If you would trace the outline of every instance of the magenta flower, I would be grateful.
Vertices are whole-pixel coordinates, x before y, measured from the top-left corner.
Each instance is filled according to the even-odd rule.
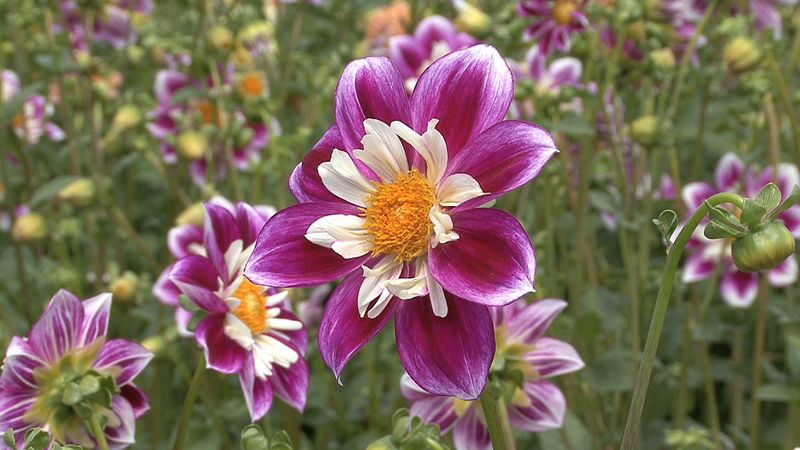
[[[574,348],[562,341],[542,335],[567,304],[563,300],[545,299],[529,305],[520,300],[504,307],[490,309],[497,341],[497,350],[492,370],[520,370],[524,375],[524,385],[516,388],[508,408],[509,420],[514,427],[527,432],[539,432],[561,427],[566,414],[566,399],[558,387],[548,380],[553,377],[577,371],[584,367],[584,363]],[[401,393],[412,402],[411,414],[422,418],[425,422],[438,424],[443,433],[452,432],[456,450],[488,450],[492,448],[485,420],[478,402],[462,400],[454,397],[433,395],[420,388],[409,376],[404,375],[401,381]]]
[[[413,91],[414,86],[419,76],[429,67],[432,62],[449,53],[477,44],[478,40],[466,33],[458,32],[453,24],[444,17],[436,15],[425,18],[420,22],[415,31],[414,35],[401,35],[390,38],[389,45],[389,53],[390,57],[406,81],[409,92]]]
[[[187,75],[177,70],[163,70],[158,72],[155,82],[155,93],[159,106],[150,113],[151,121],[147,126],[151,134],[159,140],[164,160],[171,164],[178,160],[178,142],[184,132],[190,131],[200,133],[205,129],[217,129],[219,125],[219,113],[212,101],[204,96],[197,96],[179,101],[175,101],[175,94],[185,88],[193,87],[200,90],[219,89],[209,80],[193,80]],[[260,152],[267,146],[270,136],[267,124],[247,118],[243,111],[238,110],[225,119],[232,122],[230,126],[235,137],[233,152],[235,169],[244,170],[259,159]],[[202,151],[198,154],[189,154],[191,175],[196,184],[203,186],[206,180],[206,171],[208,167],[207,152]],[[221,145],[213,151],[214,179],[222,179],[228,169],[224,150]],[[231,74],[229,68],[222,68],[223,88],[229,88]]]
[[[104,433],[111,449],[121,449],[134,443],[136,419],[142,416],[149,408],[146,395],[132,382],[152,358],[152,354],[138,344],[122,339],[105,340],[112,294],[104,294],[82,301],[67,291],[61,290],[55,294],[46,310],[32,329],[28,338],[14,336],[7,350],[0,382],[0,431],[13,428],[18,446],[28,428],[39,427],[47,429],[57,442],[64,444],[78,444],[88,448],[96,448],[96,441],[85,422],[86,411],[90,411],[104,426]],[[70,399],[66,392],[77,387],[91,385],[91,381],[99,382],[96,390],[84,389],[82,397]]]
[[[780,10],[780,6],[793,6],[797,4],[799,0],[750,0],[750,9],[755,17],[755,25],[758,30],[772,29],[775,39],[780,38],[783,27]]]
[[[518,6],[518,13],[522,16],[530,16],[538,19],[526,29],[525,36],[530,39],[538,40],[540,50],[544,55],[548,55],[555,50],[565,52],[569,50],[571,45],[572,33],[581,32],[587,28],[589,24],[583,10],[586,5],[586,0],[521,0]]]
[[[207,203],[203,229],[202,254],[188,254],[179,259],[170,270],[170,279],[187,297],[208,315],[200,321],[195,332],[195,338],[204,351],[208,367],[227,374],[237,373],[252,420],[256,421],[269,412],[274,393],[300,412],[304,408],[309,378],[308,366],[303,358],[307,347],[307,335],[302,323],[289,309],[286,291],[255,285],[242,276],[243,263],[250,256],[258,233],[266,218],[246,203],[238,203],[233,213],[223,206]]]
[[[65,137],[64,132],[55,124],[47,120],[53,113],[53,107],[42,95],[33,95],[23,103],[22,110],[12,117],[11,124],[15,135],[30,145],[38,144],[45,134],[51,141],[62,141]],[[0,81],[2,85],[2,98],[0,104],[8,102],[20,93],[20,81],[16,73],[9,70],[0,70]]]
[[[203,226],[191,223],[171,227],[168,233],[167,244],[172,256],[178,259],[191,255],[207,256],[207,250],[204,246]],[[169,265],[160,275],[153,287],[153,293],[159,301],[175,308],[175,319],[179,335],[187,337],[194,334],[187,329],[193,314],[180,305],[181,289],[168,278],[173,265]],[[221,197],[214,197],[209,202],[223,207],[236,216],[238,220],[246,220],[246,217],[237,217],[249,211],[239,209],[227,200]],[[275,213],[274,207],[265,205],[257,205],[252,208],[260,217],[262,224]]]
[[[97,11],[93,11],[94,17],[91,37],[95,40],[109,43],[113,47],[118,49],[126,46],[136,40],[136,31],[132,20],[134,14],[147,15],[152,14],[153,6],[152,0],[104,0]],[[65,23],[73,49],[82,52],[88,51],[86,23],[86,12],[78,5],[82,2],[74,0],[60,0],[60,6],[61,12],[65,19]]]
[[[729,306],[742,308],[751,306],[757,295],[759,284],[759,274],[742,272],[736,269],[732,260],[729,240],[720,239],[710,240],[703,235],[703,227],[702,223],[687,244],[688,255],[684,268],[682,278],[686,284],[710,278],[719,264],[723,264],[720,291],[723,299]],[[774,182],[785,196],[789,195],[793,186],[800,184],[800,175],[796,166],[789,164],[779,164],[776,173],[771,166],[758,172],[752,168],[746,168],[743,162],[734,153],[726,153],[719,162],[715,174],[715,184],[704,182],[689,183],[683,188],[682,197],[689,210],[693,211],[701,205],[704,200],[719,192],[729,191],[743,193],[746,197],[753,198],[768,182]],[[792,256],[776,267],[768,271],[766,275],[770,284],[775,287],[785,287],[795,282],[798,277],[798,265],[796,257]],[[800,238],[800,206],[796,205],[776,217],[785,224],[795,238]]]
[[[244,272],[253,283],[284,287],[315,285],[346,277],[330,298],[320,325],[319,344],[322,358],[339,378],[347,362],[394,317],[398,352],[408,374],[429,392],[469,399],[477,398],[485,384],[495,345],[488,306],[504,305],[533,290],[535,255],[529,236],[512,214],[484,207],[503,194],[533,179],[557,151],[550,135],[536,124],[504,120],[515,90],[511,71],[493,47],[478,45],[449,54],[434,62],[422,75],[409,99],[396,67],[387,58],[367,58],[349,63],[338,84],[335,108],[336,122],[293,172],[289,187],[300,202],[276,214],[264,227]]]

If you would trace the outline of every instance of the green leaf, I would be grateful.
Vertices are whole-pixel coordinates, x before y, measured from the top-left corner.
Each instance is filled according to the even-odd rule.
[[[781,202],[781,193],[778,187],[774,183],[770,182],[762,189],[753,201],[760,205],[767,211],[771,211],[778,207]]]
[[[4,432],[3,438],[6,445],[10,448],[16,448],[16,444],[14,436],[14,430],[10,428]]]
[[[270,441],[270,450],[292,450],[293,448],[291,440],[285,430],[281,430],[274,434],[273,435]]]
[[[537,433],[541,449],[552,450],[592,450],[599,447],[595,446],[591,435],[581,421],[575,414],[568,412],[565,418],[563,430],[553,430]],[[570,441],[565,443],[564,438]]]
[[[79,178],[75,176],[60,176],[40,186],[33,194],[29,203],[30,208],[33,209],[45,202],[51,199],[59,192],[70,183]]]
[[[762,222],[767,212],[766,208],[755,201],[745,199],[743,205],[742,214],[740,220],[747,227],[752,229]]]
[[[771,212],[768,217],[772,218],[785,211],[795,205],[800,199],[800,186],[794,185],[789,196],[776,208]]]
[[[552,132],[559,131],[572,136],[592,136],[595,132],[595,128],[590,124],[586,120],[582,115],[572,113],[566,115],[559,121],[551,125],[550,130]]]
[[[601,355],[590,364],[584,374],[595,391],[602,393],[613,393],[626,392],[631,390],[633,386],[633,377],[631,371],[629,370],[632,365],[632,359],[630,353],[626,351],[616,350],[612,350]]]
[[[704,236],[710,239],[723,239],[741,237],[746,233],[739,231],[735,230],[726,226],[711,222],[707,225],[704,230]]]
[[[796,401],[800,401],[800,390],[794,387],[784,384],[772,383],[763,385],[757,390],[757,399],[764,401],[770,401],[786,403]]]
[[[269,450],[269,442],[260,427],[254,423],[245,427],[241,432],[240,447],[243,450]]]
[[[20,90],[16,95],[6,102],[0,103],[0,123],[6,123],[10,122],[13,116],[22,108],[24,103],[32,96],[36,94],[43,84],[41,83],[34,83]]]
[[[711,222],[721,226],[727,229],[737,230],[743,232],[747,231],[747,228],[743,226],[736,216],[728,210],[718,206],[712,206],[706,200],[705,204],[709,211],[709,215]]]
[[[678,221],[676,211],[668,209],[661,212],[658,217],[652,221],[662,235],[663,242],[668,246],[671,242],[671,237],[677,226]]]

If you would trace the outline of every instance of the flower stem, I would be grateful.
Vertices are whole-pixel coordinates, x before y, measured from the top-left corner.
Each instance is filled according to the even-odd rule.
[[[201,356],[198,361],[197,366],[185,398],[181,413],[179,426],[173,446],[173,450],[179,450],[183,448],[184,441],[188,427],[192,409],[205,374],[205,358]]]
[[[759,289],[758,308],[758,313],[755,331],[755,339],[753,355],[751,394],[752,392],[751,405],[750,442],[750,450],[758,450],[760,426],[760,402],[758,398],[757,393],[762,381],[762,363],[764,355],[765,338],[766,334],[767,304],[769,296],[769,287],[763,278]]]
[[[92,414],[90,421],[91,431],[94,436],[100,450],[109,450],[109,446],[106,439],[103,429],[100,425],[96,415]]]
[[[494,450],[515,450],[515,445],[511,431],[510,425],[502,404],[502,399],[497,399],[492,392],[491,386],[488,383],[480,397],[481,405],[488,429]]]
[[[632,399],[626,422],[621,449],[626,450],[631,450],[635,448],[638,437],[641,416],[660,337],[663,327],[676,272],[685,247],[692,234],[703,218],[709,212],[707,204],[714,206],[724,203],[731,203],[740,208],[743,204],[743,198],[737,194],[729,193],[720,193],[711,197],[695,211],[681,231],[669,250],[661,284],[657,297],[646,342],[635,385]]]

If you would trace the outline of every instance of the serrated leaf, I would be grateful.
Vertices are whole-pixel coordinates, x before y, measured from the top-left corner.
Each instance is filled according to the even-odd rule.
[[[40,186],[33,194],[28,204],[31,209],[35,208],[39,205],[51,199],[59,192],[70,183],[79,178],[75,176],[60,176]]]
[[[706,200],[705,204],[709,211],[709,215],[711,222],[723,227],[725,229],[737,230],[743,232],[747,231],[747,228],[743,226],[737,217],[732,213],[726,209],[716,206],[712,206]]]
[[[800,390],[789,385],[783,384],[774,383],[763,385],[757,390],[757,399],[764,401],[784,402],[786,403],[796,401],[800,401]]]
[[[752,229],[762,222],[767,212],[767,209],[756,201],[745,199],[743,205],[740,221],[747,227]]]
[[[800,187],[794,185],[790,194],[780,205],[771,212],[768,217],[772,218],[794,206],[800,199]]]
[[[773,211],[781,202],[781,193],[779,188],[774,183],[770,182],[762,189],[753,201],[765,208],[766,211]]]

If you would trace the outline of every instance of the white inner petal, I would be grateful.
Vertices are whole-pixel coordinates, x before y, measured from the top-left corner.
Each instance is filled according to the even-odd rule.
[[[366,314],[371,318],[377,317],[385,308],[392,295],[386,287],[388,282],[399,277],[403,267],[402,263],[396,261],[391,257],[385,257],[372,268],[366,266],[362,266],[364,279],[359,289],[358,298],[358,306],[359,314],[362,318]],[[370,310],[369,306],[377,297],[377,301]]]
[[[452,218],[441,210],[437,205],[434,205],[431,210],[429,216],[434,225],[434,238],[431,243],[431,247],[435,248],[438,244],[450,242],[458,239],[459,237],[458,233],[453,230],[453,225]]]
[[[354,156],[364,162],[380,177],[383,182],[392,182],[397,174],[409,172],[409,166],[403,145],[398,137],[387,124],[375,119],[368,119],[363,122],[367,133],[362,140],[364,150],[357,150],[353,151]]]
[[[448,176],[437,188],[437,196],[440,205],[450,207],[455,207],[466,201],[480,196],[486,194],[482,190],[478,182],[472,176],[463,173],[459,173]]]
[[[329,191],[340,198],[357,206],[366,207],[365,199],[374,189],[373,184],[363,176],[347,153],[337,149],[334,149],[331,156],[331,160],[320,164],[318,168],[318,172],[321,178],[322,182]]]
[[[405,124],[398,121],[392,122],[391,127],[395,133],[414,147],[417,152],[421,155],[426,162],[427,168],[426,172],[427,178],[434,186],[438,184],[447,168],[448,156],[446,143],[442,135],[435,128],[438,123],[438,119],[431,119],[428,124],[428,130],[421,136]]]
[[[348,259],[363,256],[372,250],[373,245],[369,238],[369,234],[364,226],[365,218],[354,215],[337,214],[320,217],[310,225],[305,235],[306,239],[315,244],[332,249],[341,256]]]

